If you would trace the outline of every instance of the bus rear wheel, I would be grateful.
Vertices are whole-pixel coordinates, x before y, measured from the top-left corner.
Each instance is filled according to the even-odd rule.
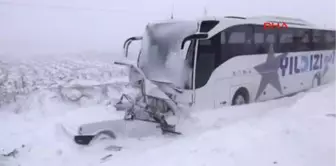
[[[232,100],[232,105],[239,105],[248,104],[249,102],[249,98],[247,90],[244,88],[240,88],[235,94]]]

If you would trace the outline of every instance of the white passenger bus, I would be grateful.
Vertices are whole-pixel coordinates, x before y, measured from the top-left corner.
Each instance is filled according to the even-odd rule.
[[[128,62],[114,62],[118,64],[130,66],[130,82],[141,91],[134,97],[128,94],[124,94],[115,106],[118,110],[125,110],[124,120],[128,121],[135,120],[155,123],[159,125],[163,133],[182,134],[174,129],[177,123],[167,118],[171,112],[175,116],[185,105],[193,109],[205,109],[216,108],[227,105],[237,105],[277,98],[303,91],[335,80],[335,30],[319,28],[303,20],[291,18],[273,17],[244,18],[240,17],[225,17],[223,18],[210,18],[197,21],[177,21],[173,20],[165,22],[149,24],[146,28],[145,33],[141,36],[129,38],[124,45],[126,57],[128,53],[128,46],[135,40],[140,40],[142,44],[136,63]],[[119,126],[135,126],[129,127],[132,131],[141,124],[130,122],[126,125],[117,120],[111,120],[86,124],[81,126],[75,140],[78,144],[88,144],[99,133],[109,133],[113,138],[120,130]],[[285,23],[289,28],[264,28],[264,22]],[[123,102],[123,98],[129,100],[128,104]]]
[[[170,98],[178,103],[183,103],[200,109],[211,108],[216,108],[227,105],[237,105],[277,98],[303,91],[335,80],[335,30],[317,27],[304,20],[284,17],[253,17],[247,18],[230,16],[221,18],[208,18],[196,21],[181,21],[173,20],[148,24],[145,33],[140,37],[133,37],[127,40],[124,45],[126,54],[130,43],[135,40],[141,40],[142,45],[138,58],[137,65],[147,77],[158,82],[168,82],[178,87],[181,91],[174,93],[164,91]],[[264,28],[264,22],[286,23],[289,28]],[[131,74],[131,80],[140,81]]]

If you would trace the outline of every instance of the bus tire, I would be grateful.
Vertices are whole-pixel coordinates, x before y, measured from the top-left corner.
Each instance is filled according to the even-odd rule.
[[[246,88],[239,88],[236,92],[232,99],[232,105],[239,105],[248,104],[249,102],[249,94]]]

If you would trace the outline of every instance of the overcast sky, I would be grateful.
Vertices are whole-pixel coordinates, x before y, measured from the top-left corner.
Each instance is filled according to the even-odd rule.
[[[129,36],[141,34],[147,22],[152,21],[169,18],[173,8],[175,18],[190,19],[197,18],[203,15],[204,7],[206,7],[208,15],[220,16],[231,15],[249,16],[264,15],[276,15],[302,18],[319,25],[330,27],[335,27],[335,0],[288,0],[283,1],[271,0],[234,0],[230,1],[218,0],[170,0],[168,1],[158,0],[70,0],[0,0],[0,54],[8,56],[17,55],[15,56],[47,55],[51,55],[77,53],[82,53],[87,51],[112,53],[120,51],[124,40]]]

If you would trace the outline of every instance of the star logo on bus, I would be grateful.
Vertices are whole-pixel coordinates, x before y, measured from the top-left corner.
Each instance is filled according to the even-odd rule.
[[[261,79],[258,90],[256,96],[255,100],[257,100],[265,89],[266,89],[267,85],[269,84],[279,91],[279,93],[283,94],[282,90],[279,76],[278,71],[282,59],[286,57],[288,53],[283,53],[280,55],[276,57],[274,51],[273,46],[271,43],[270,48],[267,57],[266,62],[265,62],[254,67],[255,70],[261,75]]]

